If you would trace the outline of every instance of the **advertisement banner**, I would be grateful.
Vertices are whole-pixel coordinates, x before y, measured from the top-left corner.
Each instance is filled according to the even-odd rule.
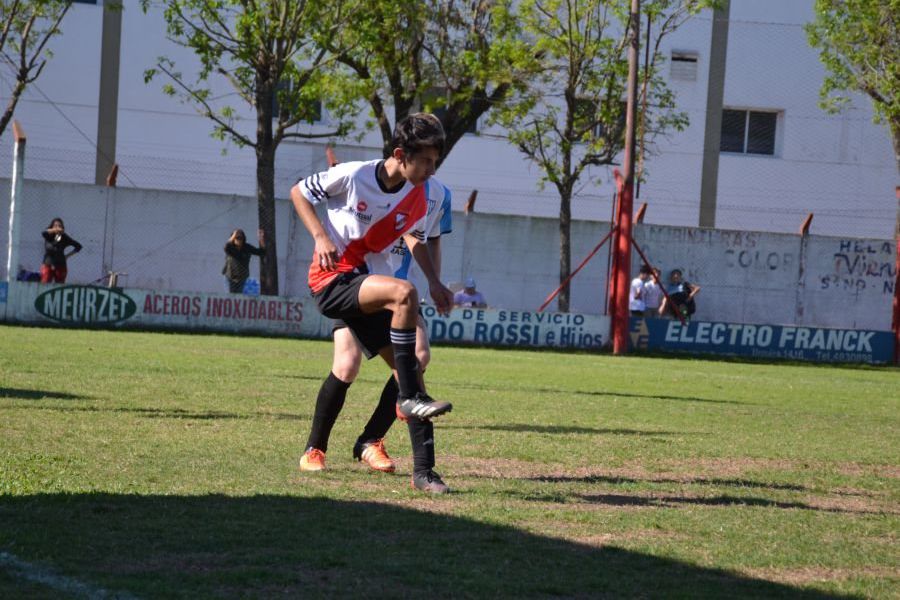
[[[430,341],[435,344],[469,344],[508,347],[551,347],[599,350],[608,340],[609,317],[568,313],[534,312],[496,309],[456,308],[447,317],[439,315],[433,306],[422,306],[422,313],[426,321]]]
[[[234,294],[185,292],[157,292],[150,290],[79,285],[46,285],[28,282],[14,282],[10,285],[6,319],[11,322],[44,323],[78,327],[161,329],[247,333],[315,338],[330,337],[330,321],[321,317],[311,298],[259,297]]]
[[[891,363],[893,359],[893,333],[886,331],[831,329],[799,326],[742,324],[719,322],[690,322],[684,325],[676,320],[630,318],[630,343],[634,350],[653,350],[783,359],[805,360],[819,362]]]
[[[44,285],[32,282],[12,282],[6,320],[12,322],[53,324],[76,327],[154,329],[272,335],[322,339],[331,338],[332,321],[321,316],[311,297],[297,298],[218,293],[168,292],[129,288],[111,288],[81,285]],[[422,311],[432,343],[453,345],[464,344],[505,347],[555,347],[599,350],[608,339],[609,317],[572,314],[465,308],[454,309],[448,316],[439,316],[433,306],[423,306]]]

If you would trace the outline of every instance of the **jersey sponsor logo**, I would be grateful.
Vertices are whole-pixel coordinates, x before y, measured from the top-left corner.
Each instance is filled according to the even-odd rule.
[[[403,212],[395,214],[395,230],[400,231],[404,230],[405,228],[408,217],[408,213],[401,213]]]
[[[407,252],[407,247],[402,237],[397,242],[391,249],[391,254],[399,255],[404,256]]]
[[[353,211],[355,217],[360,221],[367,224],[371,223],[373,215],[365,212],[368,208],[367,202],[360,200]]]

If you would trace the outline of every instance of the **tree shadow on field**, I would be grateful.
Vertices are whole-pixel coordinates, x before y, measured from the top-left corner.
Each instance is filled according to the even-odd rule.
[[[259,419],[296,420],[300,421],[309,420],[309,416],[291,413],[269,412],[239,413],[213,410],[207,411],[194,411],[177,408],[141,408],[119,407],[89,406],[47,406],[45,407],[29,407],[29,410],[42,410],[57,412],[112,413],[132,414],[155,419],[212,420],[240,420]]]
[[[843,508],[815,506],[804,502],[792,501],[782,501],[766,498],[747,496],[735,496],[723,494],[709,497],[659,494],[651,496],[631,494],[600,493],[602,494],[573,494],[569,497],[589,504],[622,507],[673,508],[688,506],[732,507],[737,506],[772,508],[787,510],[795,509],[822,512],[859,515],[868,514],[884,514],[881,510]],[[543,502],[560,502],[560,495],[538,494],[520,494],[525,500]]]
[[[519,530],[426,511],[446,499],[415,498],[415,509],[377,503],[267,495],[247,497],[203,496],[147,496],[89,493],[0,496],[0,522],[10,525],[0,529],[0,552],[106,591],[146,597],[499,597],[745,597],[836,598],[840,596],[771,582],[608,546],[597,547],[534,535]]]
[[[754,403],[743,401],[719,399],[703,398],[692,396],[686,396],[664,395],[651,393],[643,394],[630,392],[599,390],[576,390],[557,388],[526,386],[505,385],[501,388],[496,386],[467,383],[454,384],[453,389],[466,389],[484,392],[517,391],[525,392],[529,394],[542,393],[566,396],[568,395],[619,398],[626,398],[660,400],[669,400],[673,401],[739,405],[753,405]]]
[[[809,491],[807,487],[797,484],[786,484],[762,482],[739,478],[722,478],[688,477],[684,478],[658,477],[639,478],[610,475],[563,476],[537,476],[528,478],[529,480],[550,483],[577,483],[592,484],[603,483],[616,485],[629,484],[643,484],[647,483],[660,484],[680,484],[746,488],[759,488],[790,491]]]
[[[442,424],[441,429],[464,429],[468,430],[475,429],[521,433],[525,432],[549,434],[553,435],[558,434],[614,435],[655,436],[685,435],[686,434],[666,431],[639,430],[624,428],[596,428],[577,426],[549,425],[512,423],[508,424],[462,425]]]
[[[63,392],[41,390],[37,390],[13,388],[0,387],[0,399],[11,398],[32,400],[51,399],[60,399],[67,400],[88,398],[85,396]]]

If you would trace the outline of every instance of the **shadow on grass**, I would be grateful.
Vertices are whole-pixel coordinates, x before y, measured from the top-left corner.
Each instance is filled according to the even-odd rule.
[[[0,387],[0,398],[9,398],[33,400],[50,399],[62,399],[66,400],[73,399],[83,399],[88,397],[80,395],[63,392],[12,388]]]
[[[576,476],[539,476],[527,478],[530,480],[551,483],[583,483],[590,484],[603,483],[616,485],[627,484],[680,484],[748,488],[760,488],[776,490],[797,491],[809,491],[807,487],[796,484],[785,484],[761,482],[744,479],[711,478],[695,477],[679,479],[669,478],[647,478],[643,479],[619,476],[589,475],[580,477]]]
[[[861,509],[847,509],[831,507],[818,507],[803,502],[770,500],[766,498],[720,495],[709,497],[690,497],[674,495],[649,497],[623,494],[593,494],[589,495],[574,495],[587,503],[618,506],[672,507],[682,505],[717,506],[743,506],[785,509],[798,509],[831,513],[860,514],[880,514],[880,511]]]
[[[577,390],[541,387],[508,385],[504,384],[502,388],[495,385],[484,385],[473,383],[453,383],[453,390],[471,390],[481,392],[519,391],[531,394],[538,393],[545,393],[549,394],[620,398],[627,398],[689,402],[738,405],[755,405],[755,403],[743,401],[705,398],[690,396],[683,396],[652,394],[638,394],[630,392],[595,390]],[[314,376],[303,374],[284,374],[279,377],[322,382],[324,377],[318,375]],[[383,384],[386,378],[359,377],[356,381],[374,384]]]
[[[169,419],[200,420],[229,420],[270,419],[308,421],[310,416],[288,413],[267,412],[247,413],[239,413],[220,411],[192,411],[175,408],[161,409],[149,408],[108,407],[86,406],[69,406],[63,407],[53,406],[35,407],[30,405],[29,410],[41,410],[57,412],[111,413],[134,414],[148,418]]]
[[[201,496],[145,496],[94,493],[86,494],[45,494],[21,497],[0,496],[0,521],[9,525],[0,530],[0,550],[102,589],[148,597],[498,597],[771,597],[836,598],[840,596],[770,582],[608,546],[596,547],[554,539],[462,518],[382,504],[266,495],[247,497]],[[414,503],[425,509],[438,499],[417,498]]]
[[[468,430],[475,429],[495,431],[514,432],[519,433],[524,432],[554,434],[621,435],[644,436],[658,436],[687,435],[683,432],[678,433],[663,431],[640,430],[624,428],[596,428],[577,426],[526,424],[511,423],[507,424],[465,425],[441,424],[441,429],[464,429]]]
[[[651,394],[639,394],[630,392],[597,390],[579,390],[526,386],[505,385],[501,388],[495,386],[466,383],[454,384],[454,389],[466,389],[484,392],[517,391],[526,392],[530,394],[541,393],[555,394],[560,396],[573,395],[591,396],[596,397],[627,398],[689,402],[738,405],[754,405],[754,403],[743,401],[705,398],[690,396],[682,396]]]

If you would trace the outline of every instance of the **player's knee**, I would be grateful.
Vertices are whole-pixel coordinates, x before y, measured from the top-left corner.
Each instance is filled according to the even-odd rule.
[[[358,375],[360,368],[360,361],[356,360],[351,360],[344,358],[346,359],[337,359],[333,362],[332,371],[337,378],[346,383],[352,383]]]
[[[395,301],[398,305],[411,308],[418,306],[418,296],[415,287],[407,281],[398,281],[395,293]]]
[[[430,357],[431,357],[429,349],[417,349],[416,354],[421,370],[424,371],[430,362]]]

